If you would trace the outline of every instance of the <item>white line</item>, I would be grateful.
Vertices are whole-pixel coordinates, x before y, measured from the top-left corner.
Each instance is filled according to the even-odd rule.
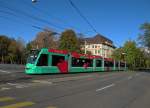
[[[139,76],[141,74],[137,73],[136,72],[135,76]]]
[[[132,76],[130,76],[129,75],[128,80],[132,79]]]
[[[3,86],[0,90],[3,90],[1,91],[5,90],[9,90],[11,88],[4,87]]]
[[[0,70],[0,72],[6,73],[10,73],[10,72],[2,70]]]
[[[6,83],[9,85],[14,86],[18,85],[19,84],[11,83]]]
[[[111,84],[111,85],[106,86],[102,88],[96,90],[97,92],[111,87],[114,86],[115,86],[115,84]]]
[[[16,83],[7,83],[8,85],[15,86],[17,88],[24,88],[29,86],[27,86],[22,84]]]
[[[53,83],[45,80],[33,80],[32,82],[45,84],[51,84]]]

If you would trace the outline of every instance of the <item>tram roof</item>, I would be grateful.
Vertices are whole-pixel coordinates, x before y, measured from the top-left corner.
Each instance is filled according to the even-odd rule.
[[[110,58],[104,58],[105,61],[110,61],[111,62],[115,60],[111,58]]]
[[[76,58],[84,57],[87,58],[92,59],[97,58],[101,58],[103,57],[94,55],[84,54],[80,54],[76,52],[72,52],[71,55]]]
[[[76,58],[84,57],[87,58],[91,59],[98,58],[102,58],[102,56],[99,56],[87,54],[81,54],[76,52],[72,52],[70,53],[66,50],[62,50],[52,49],[48,49],[48,52],[51,52],[61,54],[72,54],[70,55]]]
[[[70,53],[66,50],[62,50],[52,49],[48,49],[48,52],[50,52],[62,54],[67,54]]]

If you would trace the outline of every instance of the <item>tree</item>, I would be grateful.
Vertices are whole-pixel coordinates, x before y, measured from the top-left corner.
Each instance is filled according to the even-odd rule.
[[[32,48],[32,40],[30,43],[29,41],[26,45],[26,51],[30,51]]]
[[[9,58],[7,57],[8,55],[8,48],[11,41],[10,40],[7,36],[3,35],[0,35],[0,58],[1,56],[0,60],[3,64],[4,63],[6,62],[6,58]]]
[[[78,40],[76,35],[74,31],[72,30],[67,30],[65,31],[61,34],[61,36],[59,41],[60,43],[59,48],[65,50],[71,51],[75,51],[79,52],[80,50],[80,48],[78,46]]]
[[[25,53],[25,49],[24,51],[25,48],[24,43],[25,43],[21,37],[20,37],[16,40],[12,38],[7,37],[9,36],[1,35],[0,38],[0,62],[5,63],[18,63],[20,64],[25,63],[25,55],[24,57]]]
[[[9,59],[11,64],[15,62],[17,57],[17,44],[16,40],[12,39],[8,48],[8,53]]]
[[[119,61],[123,60],[122,55],[123,52],[124,54],[123,48],[118,48],[114,50],[112,56],[115,60]]]
[[[17,45],[17,55],[16,53],[17,59],[19,64],[21,64],[25,63],[25,42],[23,38],[22,37],[18,37],[17,41],[16,39]]]
[[[142,48],[144,49],[143,54],[145,58],[145,63],[144,63],[146,68],[150,67],[150,23],[146,22],[147,23],[142,24],[140,28],[142,31],[142,32],[139,37],[139,38],[141,45],[145,46]]]
[[[85,37],[82,33],[78,33],[77,35],[78,41],[78,45],[79,53],[84,54],[86,52],[82,49],[81,48],[85,43],[85,38],[83,37]],[[89,51],[86,51],[87,54],[93,54]]]
[[[31,44],[32,44],[32,48],[36,49],[39,48],[39,49],[42,48],[57,48],[57,41],[55,37],[55,35],[58,33],[51,31],[53,30],[46,29],[43,31],[38,33],[35,39],[33,40]]]
[[[136,61],[138,54],[136,46],[136,43],[133,41],[126,41],[124,45],[123,50],[124,50],[126,54],[125,59],[127,62],[131,67],[131,68],[135,68],[136,66]]]
[[[144,46],[148,47],[150,51],[150,23],[145,23],[143,24],[142,24],[140,29],[142,30],[142,34],[140,34],[139,38],[141,42]]]
[[[145,63],[145,57],[143,51],[141,51],[141,49],[137,47],[137,45],[135,41],[126,41],[126,43],[124,45],[123,49],[126,54],[125,56],[125,60],[126,60],[130,67],[130,68],[135,69],[135,68],[144,67],[143,63],[144,65]]]
[[[126,41],[123,47],[121,48],[116,49],[113,53],[113,58],[116,60],[122,61],[126,61],[130,69],[134,69],[140,67],[144,67],[145,63],[145,57],[143,51],[141,51],[141,49],[137,47],[137,45],[135,41]]]

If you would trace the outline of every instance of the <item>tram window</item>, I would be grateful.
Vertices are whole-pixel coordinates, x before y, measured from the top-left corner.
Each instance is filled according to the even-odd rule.
[[[93,65],[93,60],[89,59],[80,58],[76,58],[72,57],[72,67],[83,67],[83,66],[86,62],[88,65],[88,67],[92,67]]]
[[[119,67],[119,63],[117,61],[115,64],[116,67]]]
[[[96,60],[96,67],[102,67],[102,60]]]
[[[108,61],[104,61],[104,66],[107,67],[108,67],[109,63],[108,65]]]
[[[57,66],[57,65],[60,61],[61,60],[65,60],[65,56],[56,55],[52,55],[52,66]]]
[[[39,59],[38,60],[37,66],[48,66],[48,55],[46,54],[41,54]]]
[[[108,61],[104,61],[104,66],[107,67],[113,67],[113,62]]]
[[[125,64],[124,63],[120,63],[120,67],[125,67]]]
[[[109,67],[113,67],[114,62],[113,64],[113,62],[109,62]]]

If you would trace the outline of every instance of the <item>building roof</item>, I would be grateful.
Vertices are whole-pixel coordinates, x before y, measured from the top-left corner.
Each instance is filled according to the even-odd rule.
[[[100,34],[97,34],[97,35],[91,38],[86,38],[83,40],[87,42],[87,44],[102,44],[110,46],[114,48],[116,47],[113,45],[113,41],[112,41],[104,36]]]

